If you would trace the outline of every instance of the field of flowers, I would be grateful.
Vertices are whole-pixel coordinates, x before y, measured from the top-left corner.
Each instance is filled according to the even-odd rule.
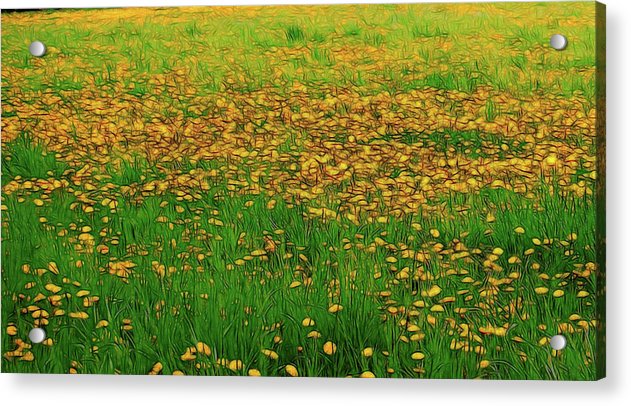
[[[238,7],[38,11],[2,13],[2,372],[430,378],[544,379],[590,380],[601,377],[604,370],[604,154],[604,134],[597,99],[596,3],[546,4],[497,3],[294,7]],[[560,53],[548,45],[550,35],[560,32],[569,38],[568,48]],[[42,59],[30,56],[27,45],[36,38],[47,44],[48,52]],[[27,337],[32,327],[44,327],[48,339],[33,345]],[[552,351],[548,340],[557,333],[567,337],[567,349]]]

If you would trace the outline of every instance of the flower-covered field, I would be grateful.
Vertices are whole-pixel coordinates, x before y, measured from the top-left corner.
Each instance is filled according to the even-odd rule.
[[[595,3],[557,4],[498,3],[295,7],[235,7],[42,11],[2,13],[2,371],[7,372],[507,379],[597,379],[603,372],[604,172],[604,133],[598,139]],[[560,53],[548,46],[549,36],[560,31],[569,38],[568,48]],[[49,47],[42,59],[30,56],[27,45],[37,38]],[[48,332],[43,344],[31,344],[27,333],[37,325]],[[558,333],[567,337],[567,349],[554,352],[548,340]]]

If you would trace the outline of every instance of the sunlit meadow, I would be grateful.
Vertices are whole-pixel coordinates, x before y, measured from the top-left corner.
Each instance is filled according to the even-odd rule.
[[[590,3],[370,5],[302,7],[234,7],[39,11],[2,13],[2,370],[6,372],[424,378],[547,379],[591,380],[602,376],[601,305],[603,157],[597,132],[596,5]],[[562,53],[548,46],[549,36],[560,31],[570,39]],[[31,57],[27,45],[36,38],[48,45],[44,58]],[[43,344],[31,344],[27,333],[37,325],[48,332]],[[568,338],[567,349],[552,351],[548,340],[558,333]]]

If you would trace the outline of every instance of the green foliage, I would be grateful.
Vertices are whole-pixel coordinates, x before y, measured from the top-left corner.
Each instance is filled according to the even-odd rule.
[[[40,142],[33,139],[24,132],[19,137],[12,141],[3,144],[2,153],[2,174],[4,181],[12,179],[18,176],[28,179],[35,178],[44,179],[61,176],[68,167],[67,165],[56,160],[54,154],[48,153]]]

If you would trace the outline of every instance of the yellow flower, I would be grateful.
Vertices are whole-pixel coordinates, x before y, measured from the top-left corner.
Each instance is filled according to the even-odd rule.
[[[206,344],[202,342],[198,342],[196,345],[196,349],[198,353],[203,354],[207,356],[209,356],[211,355],[211,351],[210,347]]]
[[[328,308],[328,312],[333,313],[337,313],[343,310],[343,306],[339,304],[333,304]]]
[[[156,375],[160,373],[162,371],[163,367],[162,363],[160,362],[156,362],[151,369],[148,374],[151,375]]]
[[[285,371],[289,376],[294,377],[298,377],[299,375],[297,369],[294,365],[293,365],[290,364],[285,366]]]
[[[411,356],[412,359],[415,360],[419,361],[424,359],[425,357],[425,355],[423,353],[419,352],[413,352]]]
[[[183,361],[191,361],[196,359],[196,354],[195,356],[196,351],[195,347],[188,347],[185,352],[180,358]]]
[[[556,298],[559,298],[563,296],[564,295],[564,291],[559,289],[558,289],[553,292],[553,296]]]
[[[277,360],[279,357],[279,356],[275,351],[267,349],[263,349],[261,352],[266,356],[271,359],[273,360]]]
[[[437,305],[433,305],[430,309],[430,311],[435,312],[444,312],[445,310],[443,306],[439,304],[435,304]]]
[[[337,347],[333,342],[329,341],[328,341],[324,344],[323,349],[326,355],[332,355],[336,353]]]
[[[424,291],[422,292],[422,296],[427,297],[432,297],[436,296],[441,293],[442,289],[439,286],[435,285],[428,290],[429,291]]]
[[[237,371],[242,369],[243,367],[243,362],[240,360],[231,360],[228,365],[228,368],[233,371]]]

